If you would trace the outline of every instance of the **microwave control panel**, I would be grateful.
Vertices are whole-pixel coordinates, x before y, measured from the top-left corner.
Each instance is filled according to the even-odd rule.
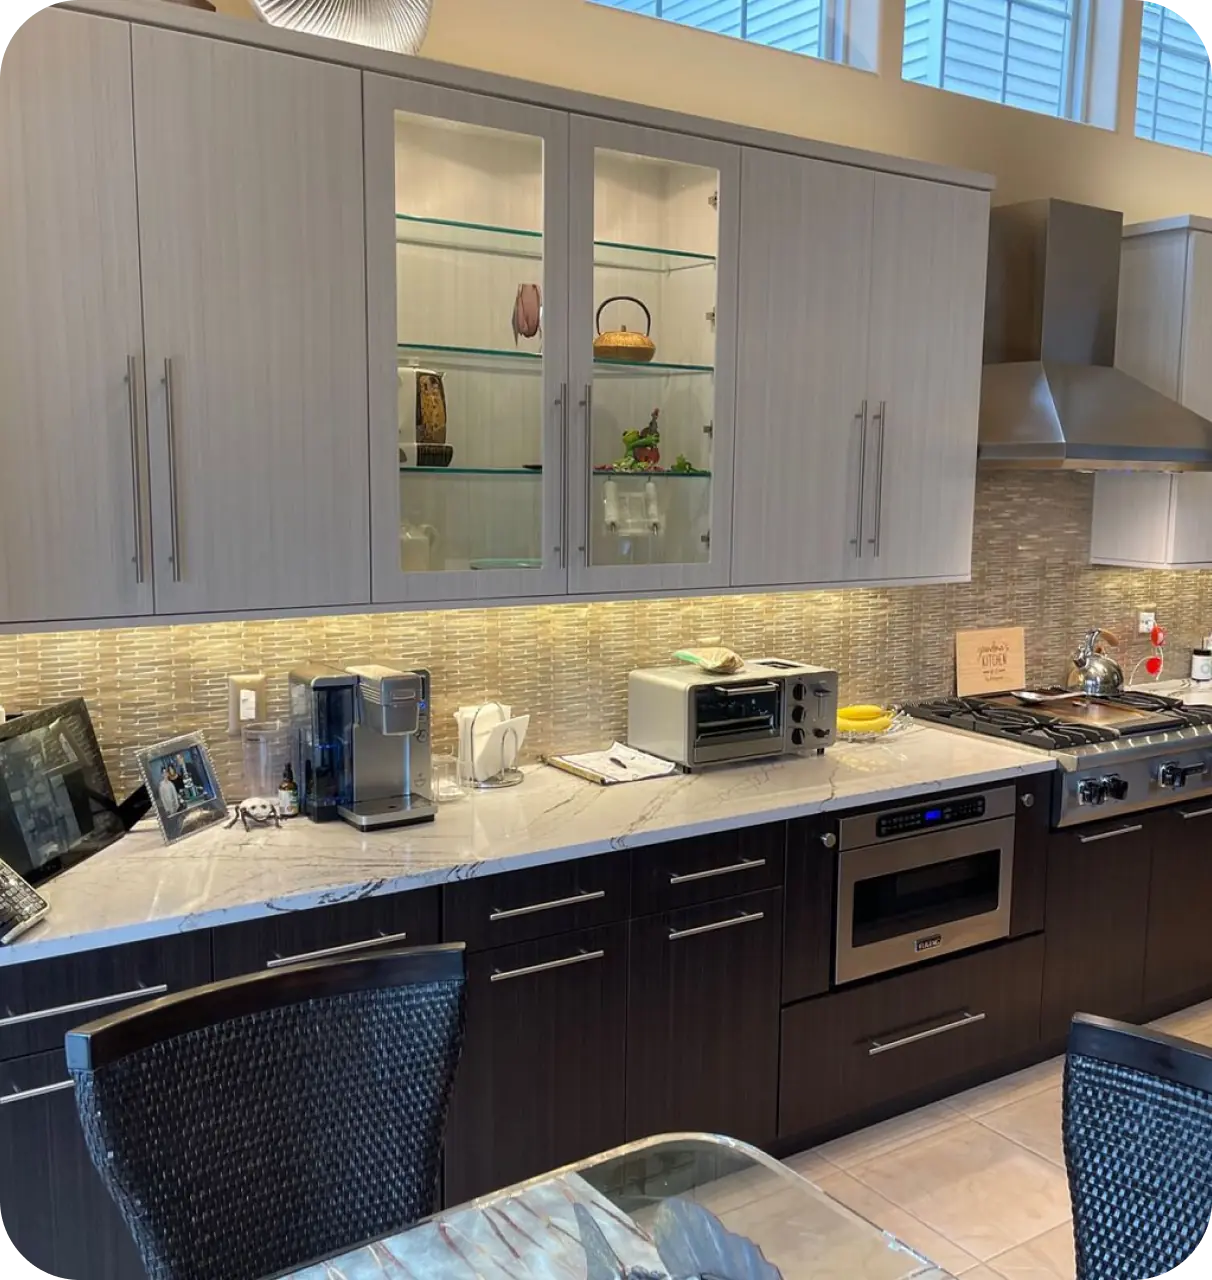
[[[960,822],[969,822],[982,819],[986,813],[986,798],[983,794],[963,797],[933,805],[926,805],[901,810],[880,816],[876,825],[876,834],[878,838],[898,836]]]

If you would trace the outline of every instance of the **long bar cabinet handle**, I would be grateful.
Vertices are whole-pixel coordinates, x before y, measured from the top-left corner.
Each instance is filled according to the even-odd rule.
[[[391,944],[402,942],[407,939],[407,931],[394,934],[378,936],[350,943],[285,957],[277,957],[266,962],[265,969],[274,969],[318,959],[347,954]]]
[[[866,455],[868,400],[864,399],[859,411],[855,416],[855,420],[860,426],[860,440],[855,535],[850,541],[855,550],[856,558],[862,558],[862,542]]]
[[[165,390],[166,411],[165,416],[168,456],[168,468],[170,511],[170,555],[172,566],[172,582],[182,582],[178,488],[176,430],[174,395],[173,362],[171,357],[166,357],[164,363],[164,376],[162,380]]]
[[[743,860],[737,863],[715,868],[689,873],[670,875],[669,884],[674,885],[704,880],[737,872],[741,872],[760,868],[766,866],[766,859]]]
[[[1184,820],[1190,820],[1208,816],[1212,816],[1212,807],[1207,807],[1202,809],[1189,811],[1181,809],[1178,810],[1180,817]]]
[[[669,931],[668,937],[670,941],[683,939],[729,928],[758,922],[764,918],[765,912],[760,911],[751,913],[743,913],[732,918],[705,925],[678,930]]]
[[[142,486],[140,482],[139,451],[138,393],[137,389],[138,375],[138,358],[134,355],[128,355],[126,379],[128,400],[135,550],[136,583],[142,585],[145,580]]]
[[[1098,833],[1079,836],[1080,842],[1084,844],[1120,837],[1139,832],[1143,829],[1142,824],[1136,824]]]
[[[159,996],[167,993],[169,987],[162,983],[155,985],[27,1013],[0,1018],[0,1030],[65,1015],[125,1002]]]
[[[31,1100],[40,1097],[73,1088],[75,1083],[72,1079],[23,1091],[0,1096],[0,1106]]]
[[[886,401],[881,401],[876,415],[879,425],[879,437],[876,466],[877,470],[876,480],[875,519],[874,537],[870,540],[874,550],[874,555],[877,559],[881,553],[882,507],[886,425]]]
[[[493,909],[488,918],[491,923],[533,914],[543,911],[576,905],[606,898],[606,891],[602,890],[590,891],[586,890],[567,897],[509,909]]]
[[[566,475],[568,468],[569,425],[568,386],[567,382],[562,382],[557,403],[560,411],[560,473]],[[566,568],[568,560],[568,502],[562,499],[560,510],[559,544],[558,551],[560,568]]]
[[[959,1018],[925,1030],[890,1041],[872,1039],[869,1043],[868,1056],[875,1056],[898,1049],[953,1031],[974,1025],[985,1020],[986,1016],[985,1012],[975,1013],[965,1011]]]
[[[507,970],[495,970],[490,976],[490,982],[499,982],[536,974],[602,959],[605,955],[605,950],[583,951],[575,955],[544,963]]]
[[[592,481],[593,477],[592,446],[592,431],[593,427],[592,412],[593,385],[590,381],[584,388],[584,396],[579,405],[584,409],[585,427],[585,469],[584,488],[585,503],[583,535],[585,541],[577,548],[583,558],[583,563],[587,568],[590,562],[591,520],[591,511],[593,499]]]

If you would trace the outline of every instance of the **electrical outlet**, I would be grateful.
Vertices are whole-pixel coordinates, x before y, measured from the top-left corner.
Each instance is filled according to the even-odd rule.
[[[1156,612],[1154,608],[1142,609],[1138,611],[1138,634],[1145,635],[1149,634],[1156,624]]]

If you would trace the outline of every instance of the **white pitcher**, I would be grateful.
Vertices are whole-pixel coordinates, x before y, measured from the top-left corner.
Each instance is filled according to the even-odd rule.
[[[426,524],[416,525],[404,523],[400,533],[400,561],[402,571],[407,573],[428,571],[431,567],[431,558],[436,551],[439,540],[438,532],[432,525]]]

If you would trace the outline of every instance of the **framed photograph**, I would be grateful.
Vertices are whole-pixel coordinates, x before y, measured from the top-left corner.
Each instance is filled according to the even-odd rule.
[[[139,767],[166,844],[171,844],[227,818],[227,810],[213,765],[201,733],[190,733],[142,749],[136,753]]]

